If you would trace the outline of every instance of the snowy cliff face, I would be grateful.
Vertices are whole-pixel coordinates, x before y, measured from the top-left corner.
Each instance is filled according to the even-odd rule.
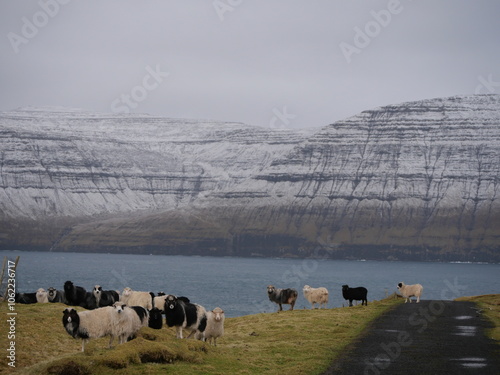
[[[0,114],[0,217],[40,219],[65,216],[76,217],[164,208],[172,209],[188,204],[204,193],[224,189],[261,170],[273,160],[302,140],[303,136],[292,133],[267,130],[236,123],[168,119],[133,115],[104,115],[75,111],[31,108]]]
[[[500,208],[498,193],[500,178],[500,97],[494,94],[426,100],[377,108],[328,126],[306,139],[302,135],[256,128],[238,124],[162,119],[144,116],[106,116],[86,113],[22,111],[3,113],[0,119],[0,213],[8,218],[9,228],[0,238],[7,245],[23,227],[23,219],[53,218],[45,240],[40,242],[61,250],[92,250],[245,255],[316,256],[393,259],[499,260]],[[56,220],[62,216],[72,216],[63,225]],[[134,212],[124,217],[122,212]]]

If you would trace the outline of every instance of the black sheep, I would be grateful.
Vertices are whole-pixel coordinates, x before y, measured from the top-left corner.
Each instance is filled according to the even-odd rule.
[[[149,311],[149,320],[148,325],[150,328],[157,329],[161,329],[163,324],[163,319],[161,310],[155,307]]]
[[[37,303],[36,292],[34,293],[16,293],[15,296],[15,302],[23,304],[32,304]]]
[[[83,302],[78,305],[86,309],[91,310],[98,308],[97,302],[95,296],[90,292],[86,292],[85,298],[84,302]]]
[[[351,288],[347,285],[343,285],[342,288],[342,294],[344,299],[349,300],[349,306],[352,306],[352,301],[355,300],[360,300],[362,301],[362,305],[367,305],[367,289],[364,287]]]
[[[64,285],[64,291],[69,305],[76,306],[80,306],[85,307],[87,300],[87,293],[84,287],[76,286],[70,281],[66,281]]]

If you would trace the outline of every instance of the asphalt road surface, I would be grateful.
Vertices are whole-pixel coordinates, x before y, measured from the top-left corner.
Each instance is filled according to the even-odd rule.
[[[366,331],[358,341],[348,348],[345,352],[324,374],[346,374],[381,375],[402,374],[406,375],[417,374],[427,375],[434,374],[467,374],[500,375],[500,348],[493,339],[487,337],[485,331],[491,324],[482,314],[477,305],[471,302],[440,301],[436,300],[429,301],[421,300],[418,304],[414,302],[400,305],[378,318]]]

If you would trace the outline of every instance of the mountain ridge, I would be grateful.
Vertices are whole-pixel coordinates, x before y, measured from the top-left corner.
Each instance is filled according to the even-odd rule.
[[[500,97],[495,94],[430,99],[378,107],[326,126],[311,135],[253,127],[237,123],[174,119],[137,115],[54,116],[49,120],[46,113],[37,119],[0,114],[0,141],[8,145],[7,138],[18,135],[11,149],[19,158],[9,157],[5,146],[0,165],[0,213],[7,230],[0,234],[0,248],[33,245],[33,240],[22,242],[17,235],[35,222],[40,246],[57,251],[101,251],[250,256],[325,256],[339,258],[489,261],[499,261],[499,210],[498,191],[500,179]]]

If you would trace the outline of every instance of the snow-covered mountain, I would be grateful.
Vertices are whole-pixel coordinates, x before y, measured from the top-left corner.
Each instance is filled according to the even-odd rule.
[[[202,194],[228,188],[251,175],[258,173],[274,159],[290,149],[304,139],[303,135],[282,131],[274,131],[237,123],[160,118],[143,115],[98,114],[64,109],[28,108],[0,114],[0,215],[7,218],[43,219],[49,217],[69,216],[74,217],[164,208],[172,209],[188,204]]]
[[[116,251],[230,255],[319,256],[346,258],[488,260],[499,261],[500,209],[498,194],[500,179],[500,95],[480,95],[433,99],[376,108],[323,128],[312,136],[233,123],[171,119],[134,115],[104,115],[64,109],[53,110],[25,109],[0,114],[0,224],[6,228],[0,234],[0,247],[35,247],[59,250]]]

